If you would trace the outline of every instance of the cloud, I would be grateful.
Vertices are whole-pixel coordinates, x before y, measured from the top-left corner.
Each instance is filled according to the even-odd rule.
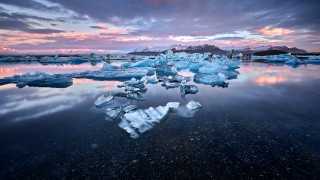
[[[272,36],[279,35],[284,35],[294,32],[294,30],[292,30],[281,28],[274,28],[266,27],[259,30],[257,30],[254,32],[260,33],[265,36],[270,36],[268,37]]]
[[[226,41],[224,40],[229,41],[236,41],[245,39],[242,37],[220,37],[218,38],[213,39],[215,40],[222,41]]]
[[[44,11],[60,12],[62,11],[61,7],[60,7],[56,5],[51,5],[51,6],[43,4],[37,1],[33,0],[1,0],[0,4],[3,4],[15,6],[22,8],[35,9],[33,10]]]
[[[96,25],[94,26],[90,26],[90,28],[99,29],[106,29],[110,26],[104,25]]]
[[[34,22],[28,22],[28,20],[33,20],[50,22],[54,21],[53,19],[40,17],[26,14],[14,13],[9,14],[9,13],[0,12],[0,29],[11,30],[24,31],[22,32],[33,33],[43,34],[60,33],[65,31],[61,30],[46,28],[41,29],[37,28],[33,28],[30,24],[38,24]]]

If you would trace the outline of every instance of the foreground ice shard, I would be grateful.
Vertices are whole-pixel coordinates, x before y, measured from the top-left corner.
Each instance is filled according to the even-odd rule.
[[[151,107],[147,109],[139,109],[135,111],[131,111],[121,116],[121,122],[119,123],[119,127],[125,130],[129,133],[132,138],[136,138],[139,137],[139,133],[143,133],[151,129],[152,129],[155,124],[160,122],[169,112],[171,110],[178,108],[179,104],[179,102],[170,102],[165,106]]]

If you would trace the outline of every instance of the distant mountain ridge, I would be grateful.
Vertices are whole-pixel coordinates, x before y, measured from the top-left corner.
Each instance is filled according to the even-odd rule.
[[[235,54],[241,53],[244,54],[252,54],[257,52],[266,51],[270,51],[274,50],[281,51],[289,53],[308,53],[305,50],[296,48],[297,47],[277,46],[260,46],[254,47],[250,46],[240,47],[231,47],[233,46],[219,48],[218,46],[205,44],[206,45],[191,46],[179,45],[175,45],[164,47],[147,47],[143,49],[137,49],[133,52],[128,53],[128,54],[135,55],[157,55],[166,51],[170,49],[175,53],[177,52],[196,53],[202,53],[209,52],[215,54],[221,55],[225,55],[233,49],[235,50]]]

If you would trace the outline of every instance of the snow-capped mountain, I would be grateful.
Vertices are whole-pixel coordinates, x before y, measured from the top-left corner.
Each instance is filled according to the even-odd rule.
[[[210,52],[214,54],[224,55],[227,54],[227,51],[222,50],[216,46],[215,45],[211,45],[205,44],[206,45],[193,46],[179,45],[175,45],[164,47],[147,47],[143,49],[137,49],[133,52],[128,53],[128,54],[139,55],[157,55],[161,53],[163,53],[167,50],[171,49],[174,53],[178,52],[197,53],[201,53]]]
[[[192,46],[180,45],[176,45],[161,47],[148,47],[141,49],[137,49],[133,52],[128,53],[128,54],[139,55],[157,55],[166,51],[170,49],[174,52],[200,53],[210,52],[211,53],[221,55],[225,55],[232,50],[235,50],[235,53],[250,54],[257,52],[266,51],[276,50],[291,53],[307,53],[305,50],[299,49],[295,47],[279,46],[249,46],[237,47],[231,46],[219,48],[218,46],[205,44],[206,45]]]

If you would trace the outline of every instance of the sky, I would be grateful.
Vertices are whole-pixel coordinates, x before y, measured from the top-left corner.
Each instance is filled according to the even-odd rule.
[[[84,53],[88,52],[105,53],[123,53],[132,51],[137,48],[169,46],[174,44],[189,45],[199,45],[208,44],[222,47],[260,46],[264,45],[297,47],[312,52],[320,52],[320,0],[268,0],[264,1],[256,0],[157,0],[0,0],[0,53],[9,53],[39,54],[48,53]]]

